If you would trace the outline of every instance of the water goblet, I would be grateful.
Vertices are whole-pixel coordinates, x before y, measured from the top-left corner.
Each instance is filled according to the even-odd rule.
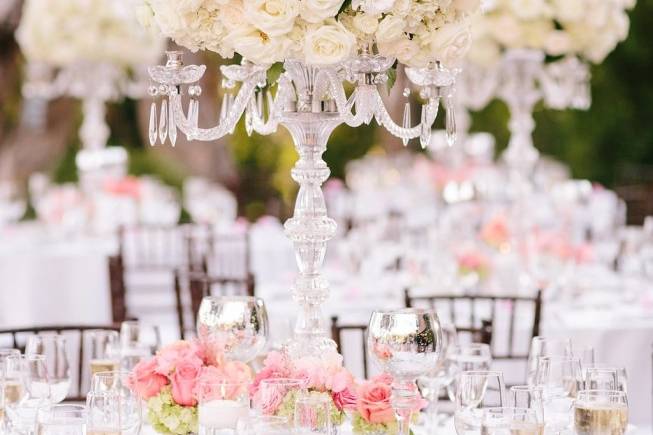
[[[248,416],[249,412],[249,401],[248,390],[249,384],[246,382],[227,382],[219,380],[209,379],[200,379],[197,388],[199,435],[218,435],[225,432],[232,433],[236,428],[238,420]]]
[[[525,408],[504,407],[502,408],[489,408],[485,410],[481,430],[482,435],[540,435],[540,427],[534,410]]]
[[[489,370],[491,365],[492,360],[491,349],[489,345],[484,343],[472,343],[464,345],[457,345],[448,353],[447,357],[449,361],[448,365],[449,375],[452,380],[447,387],[448,394],[451,401],[455,402],[457,383],[457,375],[462,372],[467,371]]]
[[[312,435],[310,434],[331,435],[332,430],[331,411],[332,398],[328,395],[320,394],[309,394],[298,396],[295,404],[294,417],[294,433],[298,435]]]
[[[395,411],[398,425],[398,434],[403,435],[408,435],[411,418],[418,395],[416,379],[435,367],[439,359],[442,343],[442,337],[439,321],[436,313],[432,310],[414,309],[410,308],[393,311],[376,311],[372,314],[368,329],[368,348],[374,361],[385,371],[393,376],[392,393],[392,405]]]
[[[574,406],[574,414],[575,430],[577,435],[623,435],[626,431],[628,424],[628,405],[626,393],[622,391],[606,390],[581,390],[578,393]]]
[[[39,334],[29,337],[25,351],[25,355],[43,355],[45,359],[51,391],[51,403],[60,403],[66,398],[69,392],[71,383],[71,375],[69,359],[66,347],[67,343],[66,338],[59,334],[48,333],[50,334]]]
[[[259,298],[243,296],[208,296],[203,298],[197,316],[197,330],[199,338],[209,346],[224,352],[229,358],[245,362],[253,360],[264,348],[268,334],[268,319],[266,309],[263,300]]]
[[[82,405],[56,405],[39,409],[37,413],[37,427],[36,434],[41,435],[86,435],[86,407]]]
[[[556,356],[572,357],[572,349],[571,340],[568,338],[556,338],[537,336],[532,339],[529,352],[527,374],[528,384],[531,385],[534,383],[534,378],[538,367],[539,357]]]
[[[480,435],[485,409],[492,408],[500,408],[506,405],[504,380],[502,372],[482,370],[483,371],[467,371],[463,372],[458,375],[458,384],[455,401],[454,422],[455,430],[458,435]]]

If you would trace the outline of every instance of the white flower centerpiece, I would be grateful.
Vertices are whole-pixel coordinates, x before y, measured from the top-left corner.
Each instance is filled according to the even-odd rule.
[[[39,0],[26,0],[23,9],[22,18],[16,33],[16,38],[27,60],[26,79],[23,89],[24,97],[48,100],[64,95],[82,99],[84,119],[79,133],[84,149],[77,155],[77,164],[80,171],[80,179],[85,190],[98,190],[106,177],[118,179],[125,176],[127,155],[124,149],[116,147],[105,148],[109,137],[109,129],[105,120],[105,102],[118,100],[125,95],[135,97],[146,95],[147,81],[143,66],[157,61],[163,52],[163,39],[143,29],[139,24],[134,13],[134,5],[127,0],[114,1],[98,0],[66,0],[51,2]]]
[[[138,11],[142,21],[190,50],[210,50],[225,58],[240,57],[240,62],[221,67],[225,92],[217,125],[206,129],[198,125],[200,87],[197,83],[204,74],[205,66],[183,65],[181,52],[169,52],[166,66],[152,67],[150,94],[156,99],[151,106],[149,138],[152,145],[169,141],[174,145],[180,131],[190,140],[214,140],[231,133],[242,116],[248,133],[272,134],[281,124],[291,133],[299,158],[290,175],[300,185],[293,217],[285,223],[285,229],[295,248],[299,274],[292,289],[293,298],[301,307],[292,338],[284,349],[293,360],[305,357],[321,357],[335,351],[335,343],[328,336],[320,307],[329,296],[329,283],[320,273],[328,242],[336,233],[336,222],[328,217],[321,187],[331,173],[322,158],[329,137],[335,128],[344,124],[355,127],[375,121],[405,142],[418,137],[423,147],[430,143],[432,130],[441,102],[445,110],[447,135],[450,144],[456,139],[452,95],[458,67],[471,43],[470,23],[479,6],[478,0],[145,0]],[[398,63],[403,64],[408,78],[417,90],[422,103],[420,119],[415,126],[411,121],[411,108],[407,102],[401,126],[394,122],[385,106],[379,89],[391,82]]]

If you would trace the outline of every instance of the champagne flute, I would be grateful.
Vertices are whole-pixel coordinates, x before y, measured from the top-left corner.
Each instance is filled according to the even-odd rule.
[[[457,335],[455,327],[450,325],[442,325],[442,352],[435,367],[428,373],[418,378],[418,385],[423,397],[429,401],[429,405],[425,413],[427,430],[434,431],[438,426],[438,406],[440,391],[448,386],[453,380],[453,374],[449,367],[451,361],[449,357],[456,348],[457,342]]]
[[[544,414],[546,418],[545,425],[557,434],[570,433],[572,425],[572,406],[577,393],[583,386],[581,366],[579,358],[554,356],[540,358],[535,378],[535,384],[543,388]]]
[[[540,435],[540,427],[534,410],[526,408],[503,407],[501,408],[489,408],[485,410],[481,430],[482,435]]]
[[[245,296],[206,296],[201,302],[197,318],[197,328],[198,336],[203,342],[219,351],[223,352],[230,358],[245,362],[253,360],[264,348],[268,335],[268,320],[267,313],[263,299]]]
[[[539,386],[523,385],[521,386],[514,386],[510,388],[511,402],[514,407],[521,408],[532,409],[535,413],[542,432],[543,432],[545,418],[544,413],[544,403],[543,388]]]
[[[409,308],[393,311],[376,311],[372,314],[368,329],[368,348],[374,361],[393,377],[392,392],[392,403],[397,419],[399,435],[408,435],[410,431],[411,416],[415,408],[418,395],[416,380],[437,365],[442,345],[442,337],[440,325],[437,315],[433,310],[429,310]]]
[[[67,341],[63,335],[49,333],[51,334],[40,334],[29,337],[25,351],[26,355],[44,355],[51,389],[51,399],[52,403],[59,403],[63,401],[69,393],[71,382],[71,374],[69,361],[66,347]]]
[[[574,416],[576,435],[623,435],[627,429],[628,423],[628,405],[626,393],[622,391],[598,390],[583,390],[578,393],[574,406]]]
[[[40,408],[37,413],[37,427],[36,434],[41,435],[86,435],[86,407],[82,405],[55,405],[50,407]]]
[[[114,371],[118,370],[120,365],[119,350],[119,335],[117,331],[105,330],[93,330],[87,332],[87,336],[90,341],[90,373],[92,378],[94,374],[101,372]]]
[[[502,372],[483,370],[485,371],[467,371],[463,372],[458,375],[458,385],[456,393],[454,419],[455,430],[458,435],[477,435],[481,434],[481,428],[485,409],[492,408],[502,407],[506,406],[505,387]]]
[[[489,345],[484,343],[472,343],[464,345],[456,345],[447,357],[449,361],[448,365],[449,375],[452,380],[447,387],[448,394],[451,401],[455,402],[457,383],[457,375],[462,372],[467,371],[489,370],[492,362],[491,349]]]
[[[557,356],[572,357],[572,346],[570,338],[554,338],[537,336],[532,338],[529,354],[527,365],[528,365],[527,380],[529,385],[533,385],[535,376],[538,366],[539,358],[549,356]]]
[[[331,408],[332,400],[330,395],[319,394],[312,394],[300,395],[295,403],[294,418],[294,433],[298,435],[309,435],[313,434],[320,435],[331,435],[332,430],[331,415]]]

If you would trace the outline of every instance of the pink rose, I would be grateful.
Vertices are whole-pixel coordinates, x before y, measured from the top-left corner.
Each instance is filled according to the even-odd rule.
[[[155,372],[157,365],[156,357],[148,360],[141,360],[134,368],[128,379],[129,388],[137,394],[141,399],[146,400],[159,394],[162,388],[169,383],[168,378]]]
[[[283,401],[286,395],[289,391],[287,388],[281,385],[267,385],[264,389],[259,389],[254,398],[256,408],[264,415],[274,415]]]
[[[194,341],[178,341],[162,348],[157,355],[158,364],[156,369],[157,373],[168,376],[175,370],[179,362],[184,361],[192,361],[193,364],[203,365],[205,358],[203,349]]]
[[[384,383],[369,381],[360,385],[358,393],[357,409],[363,419],[370,424],[384,424],[392,422],[396,419],[391,403],[391,389],[389,385]]]
[[[201,361],[193,357],[183,360],[177,363],[175,370],[171,378],[172,384],[172,395],[175,402],[180,405],[185,406],[195,406],[197,402],[195,395],[195,390],[198,379],[201,373],[202,366]]]
[[[346,389],[336,392],[332,392],[332,398],[335,405],[339,411],[348,410],[356,410],[357,406],[357,398],[354,390],[349,388],[344,388]]]

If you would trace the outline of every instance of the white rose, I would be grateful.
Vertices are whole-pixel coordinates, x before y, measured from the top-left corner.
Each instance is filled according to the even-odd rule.
[[[547,35],[544,42],[544,48],[546,52],[550,55],[554,56],[558,56],[566,54],[570,52],[572,48],[572,41],[570,36],[567,32],[560,30],[551,30]]]
[[[586,12],[586,2],[582,1],[556,0],[553,0],[554,15],[560,22],[573,22],[582,20]]]
[[[405,33],[404,29],[405,25],[405,21],[402,19],[393,15],[387,15],[379,24],[376,33],[376,38],[377,42],[388,42],[392,41],[397,40],[403,37]]]
[[[430,34],[428,38],[429,46],[431,53],[435,59],[440,61],[447,66],[455,66],[465,57],[471,45],[471,32],[469,26],[465,23],[448,23]]]
[[[339,23],[334,20],[327,20],[323,25],[307,32],[304,43],[304,55],[306,63],[314,65],[320,65],[333,64],[347,59],[352,53],[356,45],[356,39],[352,34]]]
[[[220,7],[220,12],[218,16],[220,20],[225,27],[230,30],[247,25],[247,21],[244,15],[244,11],[242,3],[240,0],[232,0]]]
[[[521,19],[528,20],[550,16],[552,12],[547,0],[510,0],[511,9],[515,16]]]
[[[311,23],[319,23],[326,19],[335,17],[343,3],[344,0],[302,0],[300,14],[303,19]]]
[[[374,16],[364,13],[360,13],[353,17],[353,23],[354,27],[357,31],[367,35],[374,34],[379,27],[379,23],[378,19]]]
[[[378,45],[380,54],[389,57],[395,57],[400,63],[404,64],[411,65],[413,60],[420,50],[419,46],[417,42],[404,37],[404,38],[383,43],[381,41]]]
[[[257,64],[268,65],[285,59],[287,53],[291,46],[291,41],[285,36],[281,36],[271,37],[267,34],[251,26],[236,28],[224,38],[223,44],[230,46],[245,59]]]
[[[299,5],[298,0],[243,0],[245,16],[251,25],[261,30],[270,36],[276,36],[283,35],[291,31],[296,18],[299,14]]]
[[[377,15],[389,12],[394,6],[395,0],[352,0],[352,8],[355,10],[359,10],[373,15]]]

